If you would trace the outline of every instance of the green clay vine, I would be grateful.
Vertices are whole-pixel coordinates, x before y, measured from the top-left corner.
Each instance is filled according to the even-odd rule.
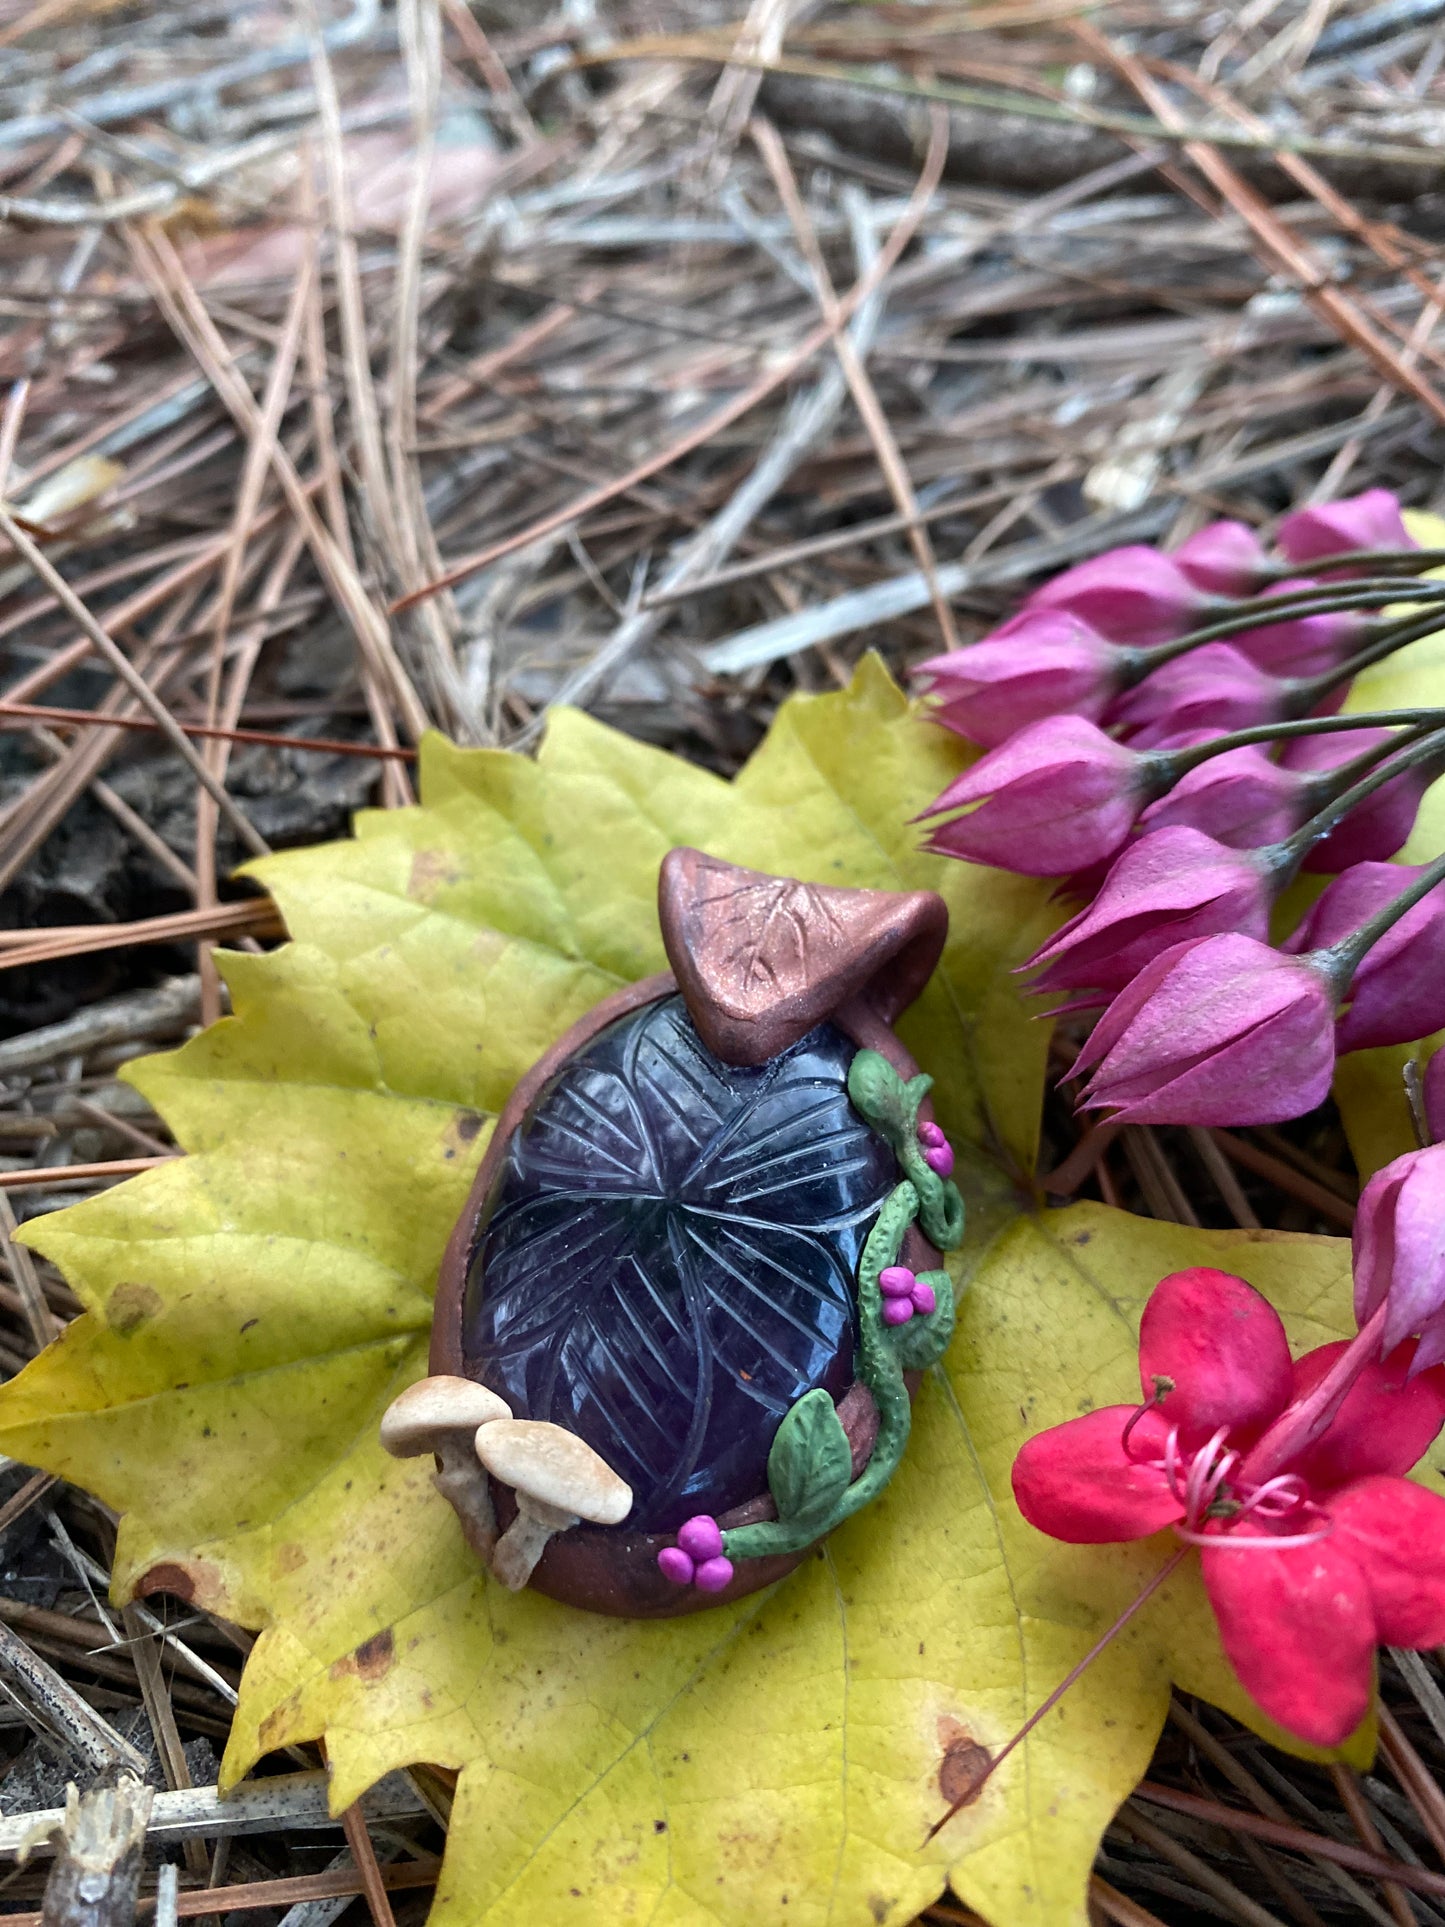
[[[777,1520],[731,1529],[721,1534],[723,1555],[734,1561],[803,1551],[873,1500],[890,1480],[901,1461],[911,1429],[911,1403],[904,1373],[933,1366],[945,1351],[954,1330],[955,1306],[951,1280],[943,1270],[919,1274],[918,1284],[932,1289],[935,1308],[893,1327],[885,1322],[881,1274],[898,1262],[907,1230],[917,1218],[929,1240],[941,1249],[953,1249],[962,1238],[964,1206],[956,1186],[926,1163],[918,1141],[918,1109],[933,1080],[921,1075],[905,1082],[879,1053],[862,1050],[849,1071],[849,1095],[856,1108],[891,1145],[905,1175],[883,1204],[859,1260],[857,1286],[859,1333],[857,1372],[876,1404],[880,1423],[871,1456],[854,1479],[850,1444],[828,1391],[817,1387],[797,1401],[782,1420],[768,1458],[768,1482],[778,1513]]]

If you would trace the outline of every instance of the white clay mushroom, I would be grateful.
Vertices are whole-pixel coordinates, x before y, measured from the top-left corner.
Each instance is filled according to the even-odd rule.
[[[479,1464],[474,1443],[479,1429],[511,1418],[511,1409],[503,1398],[473,1380],[439,1374],[419,1381],[398,1396],[383,1414],[379,1438],[386,1452],[399,1459],[433,1453],[439,1463],[432,1482],[456,1511],[469,1546],[484,1563],[490,1562],[497,1535],[495,1514],[485,1473]]]
[[[525,1587],[550,1537],[583,1521],[606,1525],[619,1524],[632,1509],[632,1488],[577,1435],[548,1422],[509,1419],[486,1426],[476,1434],[475,1454],[491,1474],[516,1492],[518,1515],[496,1544],[491,1563],[494,1576],[512,1591]]]

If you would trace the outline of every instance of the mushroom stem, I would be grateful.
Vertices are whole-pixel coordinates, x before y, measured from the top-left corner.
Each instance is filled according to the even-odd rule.
[[[492,1573],[501,1584],[514,1591],[522,1589],[527,1583],[553,1533],[567,1530],[578,1523],[578,1515],[518,1492],[516,1518],[496,1543],[490,1561]]]
[[[497,1522],[486,1471],[478,1462],[471,1439],[447,1439],[438,1442],[436,1449],[437,1467],[432,1476],[432,1484],[450,1504],[458,1517],[468,1546],[484,1565],[490,1564],[497,1539]]]
[[[384,1412],[379,1429],[380,1444],[393,1457],[406,1458],[432,1454],[437,1462],[432,1483],[456,1512],[468,1545],[484,1564],[489,1562],[498,1531],[486,1471],[477,1457],[476,1438],[489,1424],[511,1419],[507,1401],[477,1382],[447,1375],[435,1375],[408,1386]]]

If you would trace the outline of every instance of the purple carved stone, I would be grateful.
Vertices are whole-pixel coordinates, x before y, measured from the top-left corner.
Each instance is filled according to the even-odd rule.
[[[703,1045],[679,996],[648,1005],[602,1030],[548,1082],[513,1135],[479,1222],[467,1275],[462,1325],[465,1371],[507,1399],[518,1417],[549,1420],[583,1436],[634,1488],[630,1530],[671,1532],[696,1513],[719,1514],[765,1490],[767,1453],[782,1415],[805,1392],[820,1384],[840,1398],[853,1381],[855,1268],[864,1240],[898,1173],[892,1152],[849,1105],[845,1080],[856,1046],[831,1024],[820,1025],[764,1065],[725,1065]]]

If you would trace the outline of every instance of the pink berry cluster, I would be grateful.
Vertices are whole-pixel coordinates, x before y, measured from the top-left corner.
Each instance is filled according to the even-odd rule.
[[[1084,906],[1028,963],[1039,990],[1071,994],[1071,1009],[1105,1007],[1074,1068],[1090,1079],[1083,1103],[1138,1122],[1222,1125],[1277,1122],[1309,1110],[1327,1095],[1337,1052],[1415,1041],[1445,1024],[1445,867],[1394,865],[1429,785],[1445,771],[1445,709],[1337,716],[1355,672],[1445,621],[1424,598],[1445,598],[1445,584],[1416,579],[1424,566],[1392,495],[1376,488],[1350,501],[1300,511],[1280,523],[1275,563],[1252,531],[1237,522],[1212,523],[1170,555],[1137,545],[1071,568],[1033,593],[1016,615],[983,640],[923,664],[938,722],[986,750],[929,808],[931,850],[1028,874],[1059,876]],[[1335,877],[1282,947],[1270,943],[1279,896],[1300,868]]]
[[[896,1327],[909,1322],[915,1314],[926,1316],[935,1312],[937,1300],[933,1287],[918,1278],[912,1270],[902,1265],[893,1265],[883,1269],[879,1276],[879,1288],[882,1298],[882,1319],[887,1326]]]
[[[923,1150],[924,1160],[937,1175],[946,1179],[952,1174],[955,1161],[954,1152],[941,1128],[933,1122],[925,1122],[918,1125],[917,1136]]]
[[[734,1576],[734,1564],[724,1555],[722,1534],[715,1517],[703,1514],[688,1519],[678,1530],[676,1544],[664,1547],[657,1555],[657,1563],[665,1578],[679,1586],[693,1586],[705,1593],[720,1593],[730,1584]]]

